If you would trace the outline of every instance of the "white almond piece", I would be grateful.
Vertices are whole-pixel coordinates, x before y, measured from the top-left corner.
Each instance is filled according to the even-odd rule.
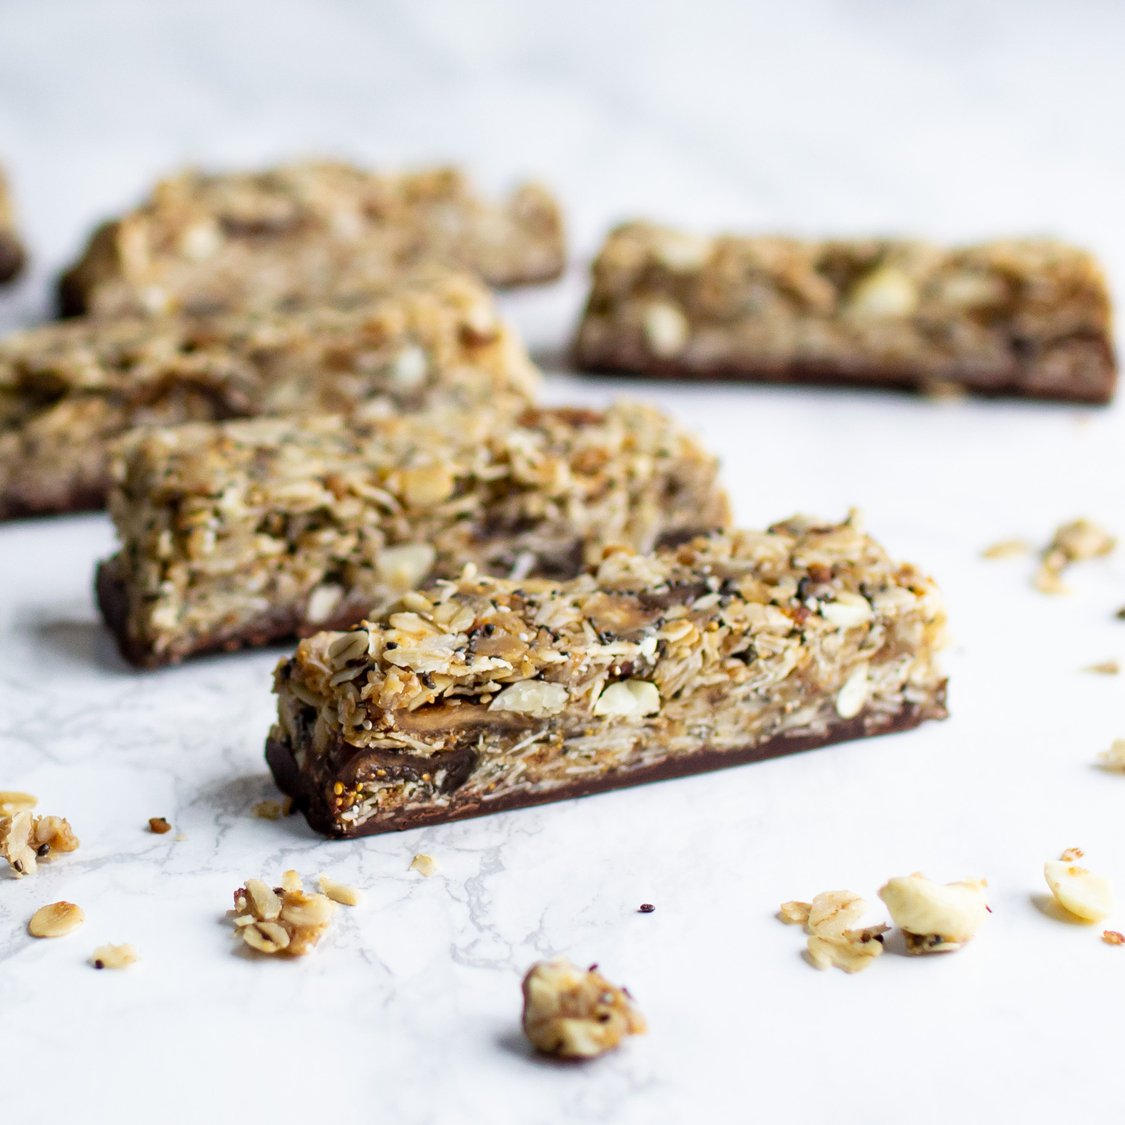
[[[820,607],[821,616],[837,627],[846,628],[857,626],[870,621],[873,615],[870,603],[860,595],[843,590],[834,600],[822,603]]]
[[[852,291],[848,303],[848,310],[859,315],[880,318],[899,318],[911,316],[918,307],[918,294],[916,286],[904,272],[893,267],[885,266],[875,269],[859,281]]]
[[[546,717],[561,712],[566,706],[569,697],[567,688],[561,684],[537,680],[528,680],[507,685],[494,698],[489,706],[489,711],[512,712],[524,714],[535,717]]]
[[[318,623],[326,621],[339,605],[343,596],[343,590],[339,585],[328,584],[315,587],[309,597],[307,605],[306,614],[309,620],[314,623]]]
[[[418,854],[414,856],[409,868],[416,871],[424,877],[430,877],[437,873],[438,868],[436,861],[430,856],[426,854]]]
[[[378,578],[396,591],[408,590],[420,584],[430,571],[436,558],[436,550],[428,543],[407,543],[385,548],[380,551],[375,561],[375,568]]]
[[[399,352],[392,363],[390,369],[391,377],[397,387],[406,390],[416,389],[423,383],[428,372],[429,362],[425,351],[417,345],[408,345]]]
[[[853,719],[862,711],[867,701],[869,692],[868,679],[868,665],[862,664],[853,671],[838,691],[835,702],[836,713],[843,719]]]
[[[1070,913],[1085,920],[1095,922],[1106,918],[1113,911],[1113,896],[1111,884],[1109,880],[1065,859],[1047,861],[1044,867],[1045,880],[1056,900]]]
[[[878,892],[887,907],[895,924],[903,931],[909,953],[921,953],[954,951],[973,938],[987,916],[986,881],[982,879],[939,884],[918,873],[909,876],[890,879]]]
[[[659,691],[654,683],[640,680],[627,680],[608,685],[601,694],[595,704],[593,711],[594,715],[600,717],[612,716],[630,718],[638,718],[658,713],[661,705]]]
[[[656,358],[671,358],[682,351],[689,337],[690,327],[686,317],[679,307],[669,302],[661,301],[648,304],[643,315],[643,333],[649,349]]]

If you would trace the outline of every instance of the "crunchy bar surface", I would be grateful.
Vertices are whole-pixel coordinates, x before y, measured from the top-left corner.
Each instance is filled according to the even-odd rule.
[[[139,432],[126,439],[110,507],[123,548],[99,570],[99,601],[128,658],[144,666],[172,662],[199,651],[236,647],[352,623],[432,576],[449,577],[471,561],[487,573],[572,576],[614,544],[646,549],[727,524],[729,515],[714,459],[667,417],[650,407],[623,403],[602,412],[560,409],[447,411],[350,423],[337,416],[205,424]]]
[[[426,270],[394,285],[278,310],[196,317],[83,319],[41,326],[0,341],[0,518],[101,506],[109,485],[109,444],[121,433],[136,425],[162,425],[259,415],[420,409],[433,403],[466,406],[512,397],[527,399],[538,389],[538,376],[517,337],[498,319],[492,298],[480,283],[463,274]]]
[[[341,163],[304,162],[253,172],[209,174],[192,170],[160,182],[142,205],[95,231],[81,259],[61,278],[60,297],[63,312],[116,315],[211,311],[317,296],[346,278],[352,284],[424,261],[463,267],[500,286],[549,280],[560,274],[564,259],[562,224],[557,203],[543,187],[526,183],[503,201],[487,202],[458,170],[448,168],[384,175]]]
[[[944,715],[945,681],[934,660],[944,633],[944,608],[935,584],[912,565],[896,563],[851,521],[833,526],[796,518],[763,532],[722,532],[649,555],[610,551],[596,570],[566,582],[493,580],[470,573],[407,595],[392,609],[346,632],[325,632],[304,640],[275,673],[279,715],[266,751],[275,776],[319,832],[352,836],[469,816],[714,768],[909,726]]]
[[[21,271],[25,261],[25,251],[16,230],[15,218],[6,178],[0,169],[0,285],[16,277]]]
[[[1007,394],[1099,403],[1112,397],[1116,376],[1106,282],[1091,255],[1051,241],[1010,241],[947,249],[907,240],[802,241],[777,237],[700,237],[644,223],[628,223],[610,234],[595,263],[593,286],[574,346],[575,361],[584,369],[625,371],[658,376],[869,384],[927,389],[951,384],[984,394]]]

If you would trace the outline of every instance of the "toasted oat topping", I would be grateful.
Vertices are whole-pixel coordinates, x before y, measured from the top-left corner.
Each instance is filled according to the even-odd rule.
[[[1044,867],[1045,879],[1055,899],[1069,914],[1087,921],[1096,922],[1105,918],[1112,912],[1114,903],[1111,883],[1107,878],[1093,873],[1076,862],[1084,855],[1079,848],[1067,848],[1058,860],[1047,861]]]
[[[485,201],[463,175],[450,167],[398,174],[378,174],[340,163],[303,161],[257,172],[208,173],[189,171],[163,181],[138,208],[96,230],[80,261],[65,276],[62,291],[69,308],[113,316],[273,304],[320,291],[342,277],[354,281],[388,274],[423,261],[465,266],[497,285],[552,279],[563,265],[562,228],[557,204],[544,188],[529,183],[501,202]]]
[[[416,871],[424,877],[430,877],[437,873],[438,868],[435,860],[430,856],[426,854],[418,854],[414,856],[409,869]]]
[[[563,1058],[584,1059],[596,1057],[616,1048],[627,1036],[646,1032],[647,1024],[626,990],[614,985],[592,967],[585,972],[564,958],[534,964],[524,978],[522,1026],[525,1034],[534,1047],[542,1053]]]
[[[563,409],[447,411],[350,423],[338,417],[234,422],[219,426],[189,426],[139,433],[125,444],[110,505],[123,548],[110,564],[130,602],[129,636],[158,657],[176,658],[205,640],[231,640],[272,627],[279,635],[362,617],[434,577],[451,578],[469,561],[492,575],[571,577],[615,545],[641,550],[727,524],[730,514],[714,458],[667,416],[650,407],[621,402],[602,412]],[[347,661],[362,657],[363,636],[357,632],[344,642]]]
[[[61,901],[40,907],[32,916],[27,925],[28,934],[36,938],[52,938],[64,936],[79,927],[85,920],[85,915],[81,908],[71,902]]]
[[[1062,579],[1064,573],[1073,563],[1110,555],[1116,546],[1116,539],[1106,530],[1092,521],[1083,518],[1059,526],[1041,555],[1040,567],[1035,578],[1035,586],[1042,592],[1050,594],[1065,593],[1067,589]]]
[[[908,952],[916,954],[955,951],[974,937],[988,914],[985,880],[979,879],[940,884],[916,873],[909,876],[890,879],[879,891],[879,895],[887,906],[893,921],[903,932]]]
[[[135,963],[138,959],[137,951],[132,945],[127,944],[107,944],[98,947],[91,956],[90,962],[95,969],[124,969]]]
[[[78,848],[79,842],[66,818],[54,816],[34,816],[28,809],[0,819],[0,856],[7,860],[10,868],[19,877],[36,873],[38,861],[46,861],[61,853],[72,852]]]
[[[329,927],[335,910],[334,900],[324,893],[309,893],[304,890],[299,877],[293,870],[283,874],[281,887],[272,888],[260,879],[250,879],[234,893],[233,925],[236,937],[247,945],[261,953],[300,956],[311,952]]]

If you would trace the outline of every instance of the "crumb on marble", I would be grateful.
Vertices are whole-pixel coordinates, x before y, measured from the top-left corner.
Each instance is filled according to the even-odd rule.
[[[96,970],[109,969],[123,969],[135,963],[138,959],[137,951],[130,943],[102,945],[95,949],[90,959],[90,963]]]
[[[1031,553],[1032,547],[1026,540],[1018,539],[1008,539],[996,542],[985,548],[981,553],[981,557],[987,560],[993,560],[1021,556]]]
[[[527,1038],[539,1052],[561,1058],[588,1060],[617,1048],[626,1036],[647,1032],[647,1024],[626,989],[613,984],[596,971],[596,965],[585,971],[564,958],[535,963],[524,976],[522,1026]]]
[[[1102,935],[1102,939],[1106,944],[1115,945],[1120,945],[1125,944],[1125,935],[1118,931],[1108,929],[1103,931]]]
[[[638,907],[640,913],[648,914],[654,912],[656,908],[654,904],[645,902]]]
[[[335,903],[326,893],[306,893],[297,872],[290,870],[283,873],[281,886],[272,888],[261,879],[250,879],[234,892],[233,926],[236,938],[258,952],[269,955],[301,956],[311,952],[329,927],[335,911]]]
[[[1048,544],[1041,553],[1041,563],[1034,580],[1035,587],[1041,592],[1049,594],[1064,594],[1068,590],[1062,580],[1063,573],[1073,563],[1106,556],[1112,553],[1116,546],[1116,538],[1095,522],[1082,518],[1059,526]]]
[[[67,819],[55,816],[34,816],[28,808],[11,816],[0,817],[0,856],[7,860],[10,868],[18,877],[35,874],[39,861],[50,859],[60,853],[74,852],[80,844]]]
[[[34,795],[17,791],[6,791],[0,790],[0,818],[13,817],[16,813],[33,810],[37,805],[39,800]]]
[[[1097,759],[1102,768],[1110,772],[1125,772],[1125,739],[1115,739],[1107,750],[1100,752]]]
[[[252,807],[252,814],[256,817],[269,820],[277,820],[284,816],[289,815],[292,810],[292,799],[287,796],[284,800],[268,799],[257,802]]]
[[[337,882],[325,874],[321,874],[318,878],[318,887],[319,891],[333,901],[342,905],[353,906],[358,905],[362,896],[356,888]]]
[[[81,908],[72,902],[60,901],[45,905],[36,910],[26,925],[30,936],[37,938],[54,938],[63,936],[71,932],[84,922],[85,916]]]
[[[410,865],[410,869],[416,871],[424,877],[430,877],[437,873],[438,866],[435,860],[429,855],[420,853],[414,856]]]
[[[165,834],[171,831],[172,826],[166,818],[162,817],[153,817],[148,819],[148,826],[150,831],[155,834]]]
[[[1083,667],[1082,671],[1101,675],[1112,676],[1120,675],[1120,663],[1116,660],[1107,660],[1095,663]]]

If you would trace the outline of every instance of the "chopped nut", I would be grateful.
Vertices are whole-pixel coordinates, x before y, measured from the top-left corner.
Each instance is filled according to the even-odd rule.
[[[0,791],[0,818],[12,817],[19,812],[29,811],[35,808],[39,800],[33,795],[17,791]]]
[[[870,621],[873,617],[872,607],[865,597],[842,590],[834,600],[822,603],[820,607],[820,614],[832,624],[841,628],[853,627]]]
[[[627,680],[610,684],[602,691],[593,708],[594,715],[599,717],[612,716],[627,718],[637,718],[658,713],[661,707],[659,690],[654,683],[640,680]]]
[[[1031,553],[1032,547],[1027,541],[1019,539],[1010,539],[997,542],[984,549],[981,554],[984,559],[993,560],[1025,555]]]
[[[848,300],[847,307],[849,312],[863,316],[897,318],[910,316],[916,309],[918,302],[918,291],[911,279],[901,270],[888,266],[882,266],[870,272],[855,285]]]
[[[432,857],[426,854],[418,854],[414,856],[409,868],[416,871],[425,877],[429,877],[435,874],[438,869],[436,862]]]
[[[138,958],[135,948],[130,944],[108,944],[97,947],[91,957],[90,962],[95,969],[123,969],[135,963]]]
[[[844,719],[850,719],[859,715],[867,701],[869,689],[867,664],[862,664],[853,670],[837,693],[835,704],[838,715]]]
[[[1102,768],[1112,772],[1125,772],[1125,739],[1115,739],[1107,750],[1100,752],[1098,756],[1098,761]]]
[[[420,585],[433,567],[436,560],[436,549],[428,543],[407,543],[385,548],[376,557],[374,567],[377,576],[392,589],[398,591],[405,591]]]
[[[439,463],[398,470],[393,479],[393,485],[409,506],[423,508],[437,505],[448,499],[454,493],[455,479],[448,465]]]
[[[284,953],[290,956],[299,956],[310,952],[327,930],[335,910],[333,901],[324,893],[312,894],[303,891],[298,873],[291,870],[284,873],[281,887],[272,888],[262,880],[250,879],[234,893],[233,922],[236,936],[247,945],[264,954]]]
[[[879,891],[879,895],[887,906],[893,921],[903,932],[909,953],[943,952],[956,950],[974,937],[988,913],[985,891],[986,880],[966,880],[942,885],[916,873],[910,876],[890,879]]]
[[[361,900],[361,894],[357,889],[333,880],[325,874],[321,874],[318,878],[318,885],[320,892],[336,903],[349,906],[356,906]]]
[[[690,330],[688,319],[680,308],[670,302],[658,301],[649,304],[643,313],[643,331],[645,340],[651,353],[658,358],[670,358],[680,353],[688,341]]]
[[[1040,568],[1035,579],[1036,588],[1046,593],[1063,593],[1066,589],[1061,580],[1062,573],[1071,563],[1106,556],[1116,548],[1116,539],[1093,521],[1080,519],[1057,528],[1051,541],[1042,553]]]
[[[1043,868],[1046,881],[1054,897],[1063,908],[1074,916],[1089,921],[1099,921],[1111,914],[1113,907],[1113,897],[1111,883],[1105,877],[1094,874],[1072,861],[1082,854],[1078,849],[1068,849],[1059,860],[1047,861]]]
[[[1104,930],[1102,934],[1102,939],[1106,944],[1117,945],[1125,944],[1125,935],[1118,931],[1110,930]]]
[[[1108,660],[1086,666],[1082,670],[1086,672],[1094,673],[1104,675],[1116,675],[1120,674],[1120,666],[1118,661],[1114,660]]]
[[[617,1047],[627,1035],[645,1033],[648,1026],[626,991],[614,985],[593,969],[583,971],[565,959],[534,964],[524,978],[522,1026],[526,1036],[537,1050],[557,1057],[579,1059],[597,1057]]]
[[[40,907],[32,916],[27,925],[28,933],[34,938],[53,938],[63,936],[71,932],[83,923],[85,916],[80,907],[67,901],[60,901]]]
[[[164,834],[170,831],[172,826],[165,817],[154,817],[148,819],[148,826],[151,832],[155,834]]]
[[[53,858],[54,854],[75,851],[80,844],[68,821],[56,816],[35,817],[29,810],[16,812],[13,816],[0,818],[0,856],[4,857],[18,877],[36,873],[38,861]]]
[[[778,913],[779,919],[787,924],[794,924],[807,925],[811,909],[811,903],[794,900],[781,904]]]
[[[526,714],[536,717],[544,717],[561,712],[565,708],[569,698],[568,690],[564,685],[538,680],[527,680],[517,682],[504,687],[494,698],[489,706],[490,711],[508,711]]]

